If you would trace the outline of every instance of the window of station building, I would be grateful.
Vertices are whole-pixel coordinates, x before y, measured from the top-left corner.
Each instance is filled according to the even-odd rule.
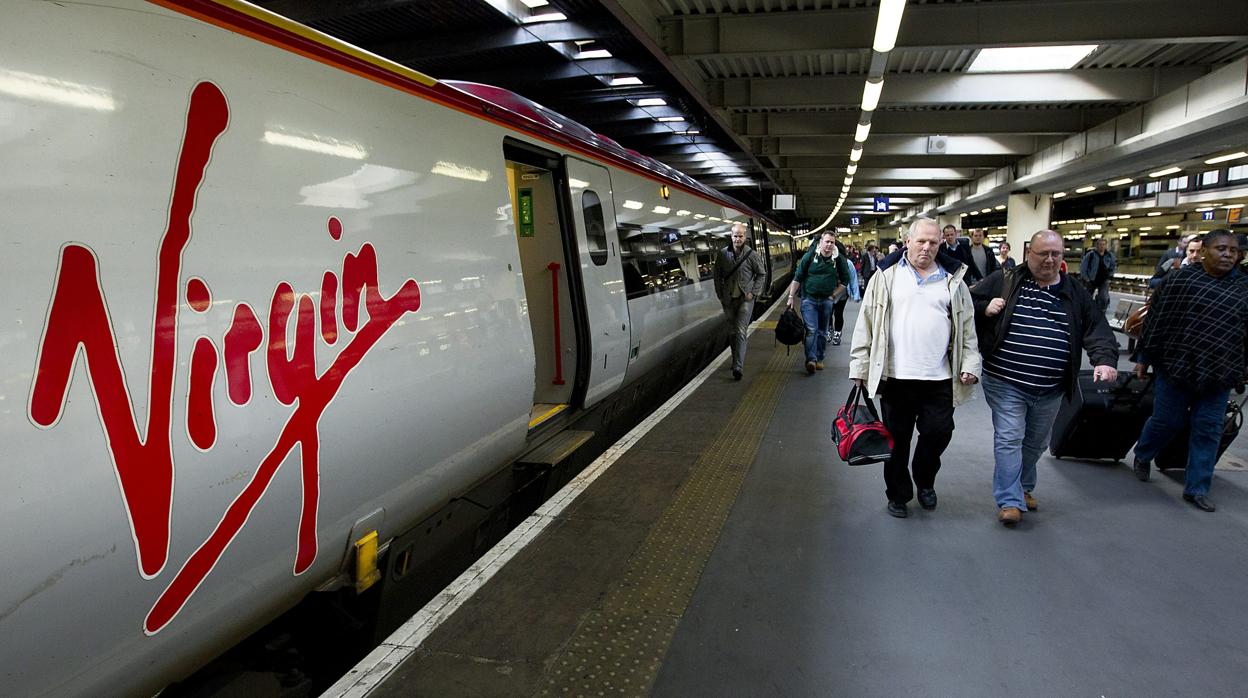
[[[590,258],[596,266],[605,266],[608,256],[608,244],[601,202],[599,197],[593,190],[586,190],[582,195],[582,209]]]
[[[1168,180],[1167,189],[1169,191],[1176,191],[1186,189],[1188,185],[1189,177],[1185,175],[1180,177],[1175,177]]]
[[[1245,179],[1248,179],[1248,165],[1240,165],[1228,168],[1227,175],[1227,181],[1233,181]]]
[[[1128,197],[1136,197],[1140,195],[1141,186],[1137,184],[1138,185],[1133,185],[1129,188]]]
[[[1220,170],[1212,170],[1204,173],[1203,172],[1200,178],[1200,185],[1204,186],[1217,184],[1219,180],[1220,174]]]
[[[1159,181],[1152,181],[1145,184],[1145,194],[1152,194],[1156,193],[1160,190],[1161,182]]]

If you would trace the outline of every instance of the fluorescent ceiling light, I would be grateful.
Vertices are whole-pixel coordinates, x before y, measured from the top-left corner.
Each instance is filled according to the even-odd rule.
[[[1172,166],[1155,172],[1149,173],[1149,178],[1155,178],[1164,176],[1180,172],[1181,168]]]
[[[1064,196],[1068,195],[1064,192],[1056,192],[1050,197],[1054,199],[1066,197]]]
[[[669,123],[680,122],[684,122],[687,120],[683,117],[677,116],[670,116],[666,117],[659,117],[656,119],[658,122]]]
[[[548,0],[521,0],[522,3],[527,7],[531,9],[540,7],[545,6],[549,4]]]
[[[560,12],[551,12],[543,14],[532,15],[523,19],[523,23],[528,24],[563,21],[567,20],[566,15]]]
[[[693,129],[677,132],[685,135],[699,135],[701,130]]]
[[[609,50],[603,49],[593,49],[589,50],[583,50],[577,53],[575,57],[577,60],[592,59],[611,58],[612,56]]]
[[[905,0],[881,0],[877,18],[877,23],[873,43],[873,50],[884,53],[892,50],[895,46],[900,23],[905,5]]]
[[[1209,159],[1205,161],[1205,164],[1216,164],[1246,157],[1248,157],[1248,152],[1242,151]]]
[[[667,104],[665,100],[661,98],[644,98],[637,101],[637,106],[641,107],[662,106],[666,106]]]
[[[1152,217],[1159,216],[1163,215],[1161,211],[1152,211],[1147,213],[1147,216]]]
[[[1168,230],[1176,230],[1180,228],[1181,226],[1176,224],[1174,225],[1167,225],[1165,228]]]
[[[1078,194],[1090,192],[1096,189],[1095,185],[1088,185],[1088,186],[1077,188],[1074,192]]]
[[[846,167],[846,175],[853,176],[856,172],[858,168],[858,165],[852,163]]]
[[[1141,231],[1148,231],[1152,230],[1152,226],[1142,226],[1138,228]]]
[[[994,207],[994,210],[1003,210],[1007,207],[1003,203],[1002,205],[998,205]]]
[[[1113,187],[1125,185],[1133,182],[1133,178],[1122,178],[1120,179],[1112,180],[1107,183],[1108,186],[1113,186]]]
[[[863,111],[868,112],[874,111],[878,105],[882,89],[882,79],[874,82],[869,80],[865,82],[861,107]]]
[[[1010,72],[1068,70],[1072,68],[1096,49],[1098,45],[1071,45],[1069,46],[1044,46],[989,48],[981,49],[976,57],[966,69],[967,73],[984,72]]]
[[[851,149],[850,156],[850,161],[855,163],[859,161],[862,155],[863,151],[862,147],[857,146]]]
[[[846,176],[844,179],[844,184],[847,185],[851,185],[853,182],[853,176]]]
[[[609,81],[610,86],[619,86],[642,85],[643,83],[641,79],[635,76],[618,76],[613,78]]]
[[[870,121],[867,123],[861,123],[856,126],[855,134],[854,138],[855,142],[862,143],[867,140],[871,127]]]
[[[990,208],[985,208],[980,210],[981,214],[985,213],[989,213],[993,210]]]

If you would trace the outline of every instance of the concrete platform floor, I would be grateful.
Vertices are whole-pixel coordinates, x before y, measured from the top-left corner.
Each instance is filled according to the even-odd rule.
[[[656,665],[645,685],[611,686],[616,694],[671,696],[983,695],[1076,696],[1244,695],[1248,678],[1248,475],[1248,438],[1235,443],[1213,483],[1216,514],[1205,514],[1180,500],[1182,480],[1166,474],[1140,484],[1126,465],[1041,459],[1036,495],[1040,507],[1013,530],[998,525],[991,495],[991,423],[983,395],[955,412],[956,432],[937,482],[940,505],[933,513],[912,506],[908,520],[887,516],[880,466],[851,468],[840,462],[828,437],[831,418],[847,393],[848,342],[858,306],[847,308],[845,346],[830,348],[825,371],[806,377],[799,350],[783,362],[778,405],[764,427],[736,499],[689,599],[652,618]],[[550,689],[552,674],[589,623],[596,622],[678,489],[763,369],[773,348],[772,333],[763,329],[753,335],[744,381],[736,383],[724,367],[590,487],[559,519],[442,625],[379,691],[389,695],[534,695]]]

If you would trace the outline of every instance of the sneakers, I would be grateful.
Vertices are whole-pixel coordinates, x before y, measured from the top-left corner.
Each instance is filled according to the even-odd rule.
[[[838,331],[834,331],[832,334],[831,343],[837,346],[841,345],[842,339],[842,333]]]
[[[815,366],[816,370],[824,370],[825,366],[823,361],[816,361]]]
[[[1151,469],[1151,462],[1142,460],[1137,455],[1133,461],[1133,469],[1138,479],[1143,482],[1149,481]]]
[[[1030,492],[1026,491],[1024,493],[1024,501],[1026,506],[1029,511],[1036,511],[1038,508],[1037,502]]]
[[[816,362],[812,361],[805,361],[805,368],[808,374],[814,374],[816,370]]]
[[[906,504],[902,503],[896,503],[890,500],[887,505],[887,510],[890,515],[897,518],[906,518],[908,515],[908,508]]]
[[[740,381],[742,378],[742,371],[737,369],[732,370],[733,380]]]
[[[1014,507],[1004,507],[999,510],[997,518],[1000,523],[1007,526],[1012,526],[1020,522],[1022,518],[1022,511]]]

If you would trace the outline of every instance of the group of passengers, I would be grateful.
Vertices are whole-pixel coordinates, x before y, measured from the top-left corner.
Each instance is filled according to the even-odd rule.
[[[925,511],[937,508],[935,480],[954,429],[953,410],[973,396],[973,385],[980,382],[992,414],[995,463],[993,485],[998,521],[1011,526],[1035,509],[1036,464],[1045,447],[1061,402],[1075,391],[1083,352],[1093,365],[1093,381],[1117,381],[1118,344],[1105,318],[1109,279],[1117,265],[1101,240],[1083,257],[1080,282],[1066,277],[1063,260],[1064,240],[1052,229],[1035,232],[1021,264],[1010,258],[1008,249],[994,253],[977,232],[969,245],[959,243],[956,229],[922,217],[911,225],[902,246],[876,262],[871,283],[867,284],[851,342],[849,376],[881,402],[882,419],[895,443],[884,469],[888,514],[903,519],[914,496]],[[1138,376],[1154,371],[1154,408],[1135,447],[1134,472],[1147,481],[1154,456],[1190,424],[1189,451],[1183,499],[1205,512],[1216,510],[1209,494],[1229,392],[1248,380],[1248,275],[1238,266],[1244,258],[1243,239],[1228,229],[1217,229],[1194,241],[1184,240],[1175,255],[1162,260],[1134,360]],[[805,368],[809,374],[821,369],[827,344],[839,344],[843,319],[836,305],[852,282],[851,266],[834,235],[825,234],[798,266],[786,303],[792,309],[798,299],[808,331]],[[729,312],[735,287],[747,288],[751,298],[761,292],[761,274],[744,275],[737,271],[718,288]],[[745,324],[738,324],[741,343],[734,341],[734,376],[740,378]],[[721,255],[720,269],[744,268],[728,249]],[[834,323],[831,334],[818,331]]]

